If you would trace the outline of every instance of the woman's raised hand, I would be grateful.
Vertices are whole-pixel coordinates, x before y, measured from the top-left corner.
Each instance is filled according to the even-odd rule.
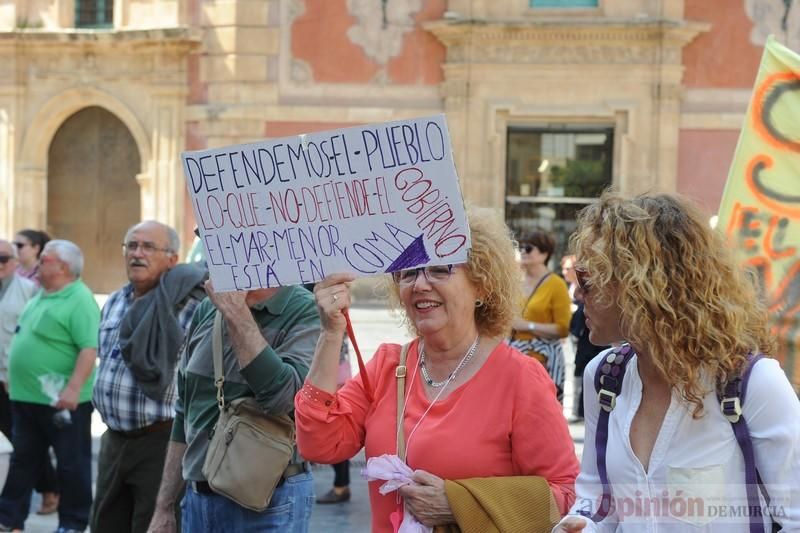
[[[314,290],[315,299],[319,312],[323,329],[330,331],[340,332],[346,330],[346,320],[342,310],[348,309],[351,304],[350,286],[355,276],[349,273],[329,275],[315,285]]]

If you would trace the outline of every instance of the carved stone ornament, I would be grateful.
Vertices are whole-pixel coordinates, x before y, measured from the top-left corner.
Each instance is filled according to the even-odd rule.
[[[800,49],[800,1],[794,0],[744,0],[745,11],[754,24],[750,37],[751,43],[760,46],[765,45],[768,35],[773,34],[789,48],[795,50]]]
[[[499,43],[489,45],[471,46],[458,46],[448,49],[448,61],[452,63],[475,62],[519,64],[649,64],[655,61],[657,49],[651,46],[634,46],[630,47],[582,44],[578,45],[547,45],[511,46]]]
[[[362,49],[366,55],[381,65],[385,65],[391,58],[401,54],[404,35],[414,29],[415,25],[414,16],[422,7],[422,0],[347,0],[347,10],[356,19],[356,23],[347,32],[348,38]]]
[[[641,24],[637,27],[620,26],[577,26],[562,22],[555,23],[533,22],[523,27],[493,23],[480,24],[476,22],[450,23],[446,21],[434,21],[422,25],[447,46],[447,63],[546,64],[681,64],[681,49],[699,33],[709,29],[708,24],[667,21],[663,25]]]
[[[309,83],[313,80],[313,76],[311,68],[305,61],[293,58],[291,60],[291,77],[292,81],[302,84]]]

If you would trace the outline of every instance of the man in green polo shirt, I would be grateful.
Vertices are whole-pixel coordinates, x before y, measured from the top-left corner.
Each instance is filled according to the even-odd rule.
[[[14,423],[12,443],[14,448],[7,482],[0,497],[0,531],[23,529],[30,505],[31,492],[43,466],[41,459],[52,445],[56,455],[61,497],[59,505],[59,533],[82,531],[86,528],[92,499],[91,476],[91,401],[99,322],[99,309],[90,290],[80,279],[84,259],[79,248],[68,240],[51,240],[41,254],[38,276],[43,290],[28,302],[19,319],[18,330],[11,344],[9,359],[9,393]]]

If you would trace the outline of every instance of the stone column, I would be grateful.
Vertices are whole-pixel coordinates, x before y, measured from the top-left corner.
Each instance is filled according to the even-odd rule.
[[[47,197],[47,177],[46,168],[42,167],[16,168],[14,177],[15,187],[14,191],[12,221],[11,220],[12,229],[11,233],[20,229],[29,227],[39,229],[46,229]]]
[[[9,236],[15,231],[12,226],[14,189],[12,180],[14,159],[14,143],[11,135],[13,119],[13,104],[9,98],[0,98],[0,210],[4,214],[0,218],[0,235]]]
[[[152,117],[151,146],[152,160],[148,166],[148,172],[140,174],[137,178],[142,189],[142,207],[144,218],[156,218],[176,228],[182,227],[184,220],[184,209],[183,194],[185,187],[185,180],[181,166],[180,153],[185,149],[185,132],[183,112],[186,91],[183,87],[167,90],[162,89],[153,95],[150,112]]]

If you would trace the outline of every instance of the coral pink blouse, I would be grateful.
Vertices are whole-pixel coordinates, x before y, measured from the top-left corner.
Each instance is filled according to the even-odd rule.
[[[407,463],[413,469],[422,469],[445,479],[526,475],[541,476],[548,480],[561,514],[565,513],[574,500],[574,483],[579,467],[571,438],[551,381],[542,365],[501,342],[473,377],[431,408],[407,443]],[[326,393],[307,382],[295,397],[297,440],[300,453],[310,461],[334,464],[350,458],[364,446],[367,458],[396,453],[396,435],[397,399],[395,369],[399,362],[400,345],[384,343],[365,367],[375,390],[375,403],[368,403],[359,375],[350,380],[335,394]],[[418,362],[418,342],[414,340],[407,356],[406,408],[404,420],[404,434],[407,439],[429,405],[419,370],[414,377]],[[392,533],[389,516],[397,507],[394,492],[382,497],[377,490],[383,481],[369,483],[372,514],[372,531]]]

